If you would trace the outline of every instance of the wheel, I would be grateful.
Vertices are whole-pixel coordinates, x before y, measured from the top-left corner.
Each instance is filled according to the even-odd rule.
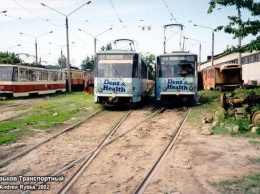
[[[226,112],[228,109],[228,104],[226,103],[226,99],[227,99],[225,94],[222,94],[220,97],[220,102],[222,109],[223,107]]]
[[[260,111],[256,111],[258,112],[255,112],[252,118],[252,124],[256,125],[260,125]]]
[[[214,110],[213,115],[213,120],[215,121],[219,121],[220,119],[224,119],[225,118],[225,114],[226,112],[224,108],[218,108]]]

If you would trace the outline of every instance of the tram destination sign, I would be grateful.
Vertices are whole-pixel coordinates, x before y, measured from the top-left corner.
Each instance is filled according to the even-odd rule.
[[[101,54],[103,55],[98,55],[98,60],[126,60],[133,59],[133,55],[125,54]]]
[[[195,60],[195,56],[161,56],[161,60],[164,61],[184,61],[182,60],[190,61],[194,61]]]

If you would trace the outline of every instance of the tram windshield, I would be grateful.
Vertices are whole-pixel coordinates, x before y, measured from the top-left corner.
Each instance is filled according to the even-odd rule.
[[[160,77],[164,78],[171,77],[194,77],[195,71],[195,63],[196,57],[194,56],[160,56],[162,57],[158,58],[157,67],[157,76]]]
[[[17,81],[18,77],[17,67],[16,69],[16,67],[8,66],[0,66],[0,81]]]
[[[97,61],[96,72],[97,77],[114,78],[131,78],[133,73],[133,55],[122,55],[116,54],[118,55],[114,55],[108,54],[110,55],[98,55]]]

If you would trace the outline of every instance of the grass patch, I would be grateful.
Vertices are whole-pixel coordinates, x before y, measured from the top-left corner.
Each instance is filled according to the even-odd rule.
[[[2,101],[1,99],[0,102],[0,107],[3,106],[9,105],[12,104],[12,101],[8,100]]]
[[[220,95],[223,93],[218,91],[204,90],[202,90],[198,92],[200,97],[199,102],[202,104],[211,103],[215,101],[219,101],[220,97]]]
[[[260,161],[260,158],[249,158],[250,163],[253,164],[257,164],[258,163],[259,165]]]
[[[251,140],[250,142],[249,140],[249,143],[258,149],[260,149],[260,141],[255,140]]]
[[[19,130],[20,129],[7,133],[1,133],[0,131],[0,145],[6,143],[8,143],[18,140],[21,136],[26,135],[30,133],[30,131],[26,130]]]
[[[204,125],[202,121],[203,118],[206,117],[211,117],[213,113],[214,109],[218,108],[219,106],[219,98],[221,94],[220,92],[208,91],[206,91],[202,90],[204,91],[199,91],[200,99],[199,98],[199,103],[195,106],[187,119],[187,121],[191,126],[196,127],[201,127]]]
[[[0,144],[13,142],[20,138],[22,135],[33,133],[33,130],[36,129],[45,130],[55,126],[59,125],[68,120],[75,117],[75,123],[82,115],[86,116],[96,110],[100,109],[101,107],[94,104],[93,95],[89,95],[84,92],[67,94],[51,96],[50,100],[47,102],[40,103],[33,106],[33,110],[29,112],[23,114],[22,117],[18,117],[11,120],[0,123]]]
[[[242,177],[241,179],[227,180],[222,181],[219,183],[212,183],[212,187],[213,185],[220,193],[235,194],[246,194],[244,193],[251,194],[260,193],[260,174],[258,173],[254,174]]]

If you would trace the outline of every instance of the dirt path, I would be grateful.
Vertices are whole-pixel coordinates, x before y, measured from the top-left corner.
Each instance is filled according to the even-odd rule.
[[[249,141],[254,139],[215,135],[206,136],[200,134],[200,131],[185,125],[182,133],[179,138],[177,145],[173,147],[173,148],[154,177],[145,193],[179,193],[186,194],[193,193],[191,194],[211,193],[213,194],[218,193],[210,184],[210,183],[229,179],[238,178],[251,173],[260,173],[260,164],[251,164],[248,158],[259,158],[260,154],[260,149],[250,145]]]

